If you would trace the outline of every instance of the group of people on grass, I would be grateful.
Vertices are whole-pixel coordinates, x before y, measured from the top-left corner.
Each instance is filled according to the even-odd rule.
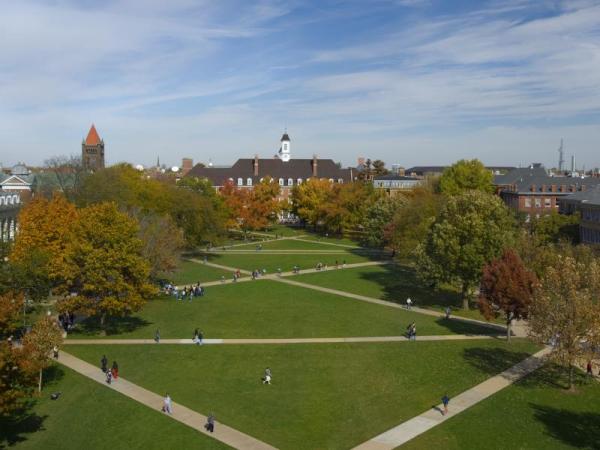
[[[253,270],[251,274],[252,280],[255,280],[265,275],[266,275],[267,271],[264,267],[262,270],[258,269]]]
[[[187,299],[191,302],[195,297],[200,297],[204,296],[205,292],[205,288],[200,285],[200,281],[195,284],[188,287],[185,286],[181,289],[174,285],[170,284],[166,284],[164,288],[166,294],[171,295],[177,300],[181,300],[182,301]]]
[[[112,381],[117,381],[119,374],[119,367],[116,361],[114,361],[110,369],[108,367],[108,360],[106,356],[107,355],[103,355],[101,362],[101,368],[102,372],[106,375],[106,383],[110,385]]]

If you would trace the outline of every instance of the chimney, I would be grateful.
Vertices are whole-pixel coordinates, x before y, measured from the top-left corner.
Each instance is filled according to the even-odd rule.
[[[318,175],[318,159],[317,155],[313,155],[312,164],[312,177],[315,177],[315,179]]]
[[[259,157],[257,153],[254,158],[253,167],[253,174],[255,177],[259,175]]]
[[[541,188],[542,192],[546,192],[546,185],[542,185],[542,190]]]
[[[185,176],[193,167],[193,159],[189,158],[183,158],[182,161],[182,175]]]
[[[553,192],[557,192],[557,187],[556,185],[552,185],[551,187],[551,191]]]
[[[536,186],[535,184],[531,184],[530,189],[531,192],[535,192],[536,190]]]

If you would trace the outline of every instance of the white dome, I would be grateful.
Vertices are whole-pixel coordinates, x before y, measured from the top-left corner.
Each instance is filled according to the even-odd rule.
[[[179,170],[180,169],[176,166],[173,166],[171,169],[172,172],[178,172]]]
[[[141,171],[142,171],[144,170],[144,166],[140,164],[139,164],[135,166],[136,170]]]

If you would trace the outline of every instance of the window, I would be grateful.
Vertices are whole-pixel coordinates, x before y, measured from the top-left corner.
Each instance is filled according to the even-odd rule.
[[[239,186],[243,186],[243,178],[238,178],[237,181],[237,185]]]
[[[279,178],[279,184],[280,186],[284,186],[284,180],[283,178]]]
[[[300,178],[297,179],[297,183],[298,185],[302,184],[302,179]]]
[[[250,178],[247,178],[247,186],[252,186],[252,178],[248,177]]]
[[[526,199],[525,197],[524,203],[524,207],[527,208],[531,208],[531,200],[528,196]]]
[[[541,208],[541,199],[539,198],[535,198],[535,207],[537,208]]]
[[[293,184],[293,178],[288,178],[288,186],[293,186],[294,182]]]
[[[550,208],[552,206],[551,203],[551,198],[545,198],[544,201],[544,205],[546,208]]]

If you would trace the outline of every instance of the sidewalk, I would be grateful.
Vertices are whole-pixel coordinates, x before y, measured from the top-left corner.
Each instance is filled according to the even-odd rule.
[[[417,436],[440,424],[501,390],[541,367],[544,363],[543,357],[552,350],[547,347],[505,371],[450,399],[448,415],[442,415],[443,406],[441,404],[375,437],[356,447],[355,450],[391,450],[407,442]]]
[[[381,336],[379,337],[346,337],[324,338],[276,338],[256,339],[252,338],[248,339],[203,339],[203,345],[254,345],[277,344],[305,344],[328,343],[357,343],[380,342],[410,342],[405,336]],[[159,344],[152,339],[71,339],[63,341],[63,345],[191,345],[195,344],[192,339],[161,339]],[[503,334],[497,337],[488,335],[432,335],[430,336],[419,336],[416,342],[425,341],[471,340],[486,339],[494,339],[503,338]]]
[[[173,402],[173,413],[170,417],[202,433],[237,449],[262,450],[272,450],[276,448],[216,421],[214,433],[207,432],[204,427],[207,417],[179,404]],[[62,351],[58,362],[95,381],[141,403],[162,414],[160,410],[163,404],[163,397],[145,389],[120,377],[109,385],[105,382],[105,376],[99,368]]]

